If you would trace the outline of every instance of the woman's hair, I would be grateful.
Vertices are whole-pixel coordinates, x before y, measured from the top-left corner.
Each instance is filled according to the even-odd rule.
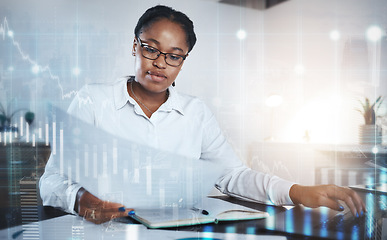
[[[156,6],[148,9],[139,19],[135,28],[134,32],[136,37],[139,37],[140,33],[150,26],[154,23],[162,19],[167,19],[178,24],[182,27],[186,34],[186,39],[188,47],[188,52],[190,52],[194,46],[196,42],[196,36],[194,30],[193,22],[183,13],[175,10],[170,7],[165,6],[161,5]]]

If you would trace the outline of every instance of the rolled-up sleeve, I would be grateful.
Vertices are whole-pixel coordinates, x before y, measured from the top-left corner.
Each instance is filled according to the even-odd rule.
[[[44,175],[40,179],[40,192],[44,207],[45,206],[51,206],[60,208],[69,213],[76,214],[74,207],[76,195],[81,186],[78,184],[69,180],[66,175],[61,175],[55,163],[55,156],[52,154],[46,166]]]

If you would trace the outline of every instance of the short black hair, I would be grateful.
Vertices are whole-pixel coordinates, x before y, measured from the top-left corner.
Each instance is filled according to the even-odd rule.
[[[140,33],[152,24],[157,21],[163,19],[167,19],[178,24],[182,27],[186,34],[186,39],[188,47],[188,53],[192,50],[196,42],[196,35],[194,29],[193,23],[183,12],[177,11],[170,7],[161,5],[157,5],[148,9],[139,19],[135,28],[134,33],[136,37],[139,37]]]

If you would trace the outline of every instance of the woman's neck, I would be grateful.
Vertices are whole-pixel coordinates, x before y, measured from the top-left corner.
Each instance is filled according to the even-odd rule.
[[[129,94],[139,105],[142,109],[145,114],[150,118],[153,113],[168,99],[168,90],[164,91],[165,92],[156,93],[149,91],[146,89],[139,83],[134,80],[127,82],[127,90]]]

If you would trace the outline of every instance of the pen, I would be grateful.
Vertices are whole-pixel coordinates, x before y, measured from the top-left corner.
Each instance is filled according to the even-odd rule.
[[[193,207],[190,209],[197,212],[200,212],[204,215],[209,215],[209,212],[203,209],[195,208],[197,207]]]
[[[19,235],[20,235],[26,230],[21,230],[19,231],[18,231],[12,234],[12,238],[15,239],[19,237]]]

